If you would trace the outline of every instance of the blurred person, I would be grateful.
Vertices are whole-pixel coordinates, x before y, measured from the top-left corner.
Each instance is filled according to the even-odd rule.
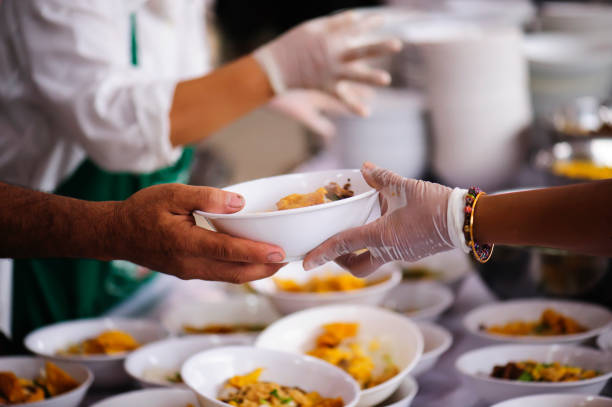
[[[198,141],[250,111],[271,101],[274,96],[292,98],[292,90],[316,91],[334,98],[346,109],[362,115],[368,114],[360,85],[384,85],[389,83],[389,73],[363,65],[363,59],[397,51],[402,46],[397,39],[383,38],[367,43],[360,41],[378,25],[377,18],[349,13],[320,18],[304,23],[246,56],[208,73],[209,57],[206,50],[203,1],[152,0],[130,1],[4,0],[0,9],[0,177],[4,181],[80,199],[98,201],[121,201],[141,189],[154,184],[186,181],[193,150],[182,147]],[[12,333],[17,338],[36,326],[64,319],[99,315],[139,293],[146,295],[155,291],[149,283],[144,291],[142,286],[152,280],[153,274],[125,261],[97,261],[81,259],[30,259],[14,261]],[[52,311],[32,320],[41,307]]]
[[[361,170],[368,184],[379,191],[382,216],[369,224],[342,232],[332,237],[309,253],[304,260],[305,269],[309,269],[333,260],[360,276],[369,274],[385,263],[396,260],[413,261],[444,251],[458,248],[469,253],[472,241],[478,245],[474,251],[483,262],[491,255],[491,244],[550,247],[591,255],[612,257],[612,212],[612,179],[566,186],[490,195],[482,194],[475,201],[473,192],[458,188],[452,189],[442,185],[403,177],[367,162]],[[473,211],[472,236],[468,233],[470,228],[468,222]]]

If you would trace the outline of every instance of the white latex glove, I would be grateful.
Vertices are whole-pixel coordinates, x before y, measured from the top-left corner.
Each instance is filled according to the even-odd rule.
[[[362,173],[368,184],[379,191],[382,217],[369,224],[342,232],[329,239],[309,253],[304,260],[304,269],[310,269],[333,260],[357,275],[362,276],[369,274],[386,262],[397,260],[402,260],[411,262],[436,253],[458,247],[468,251],[462,232],[463,220],[463,201],[467,190],[455,189],[429,182],[404,178],[388,170],[366,163],[362,168]],[[368,249],[364,253],[356,254],[360,249]]]
[[[278,38],[256,50],[254,55],[266,73],[275,92],[280,95],[288,89],[303,88],[323,90],[337,97],[353,111],[364,116],[368,114],[366,106],[362,103],[353,85],[357,83],[382,86],[390,83],[390,75],[384,70],[368,67],[362,60],[367,58],[376,57],[396,52],[402,48],[400,39],[390,37],[374,39],[371,32],[383,23],[383,19],[376,15],[348,11],[336,15],[314,19],[299,25]]]
[[[325,93],[315,90],[293,90],[277,96],[268,104],[269,107],[280,113],[292,118],[302,124],[327,141],[336,134],[336,128],[333,122],[329,119],[328,114],[336,116],[350,114],[351,112],[346,106],[337,99]],[[362,94],[363,103],[367,103],[371,89],[364,87]]]

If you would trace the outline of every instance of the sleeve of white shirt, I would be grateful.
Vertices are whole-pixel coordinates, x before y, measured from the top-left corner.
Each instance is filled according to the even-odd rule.
[[[118,0],[18,0],[13,8],[19,32],[14,35],[16,48],[25,72],[30,76],[39,97],[33,102],[41,105],[57,123],[53,127],[66,131],[60,136],[73,138],[84,148],[90,158],[104,169],[112,171],[147,172],[169,166],[179,159],[182,149],[171,146],[169,113],[177,81],[146,76],[130,63],[130,44],[129,7],[137,2]]]

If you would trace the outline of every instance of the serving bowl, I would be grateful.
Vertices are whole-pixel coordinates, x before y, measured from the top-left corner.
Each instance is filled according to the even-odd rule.
[[[89,368],[94,374],[94,387],[107,387],[122,386],[132,381],[123,368],[123,364],[128,352],[109,355],[59,355],[58,351],[62,350],[71,345],[96,336],[106,330],[120,330],[128,333],[134,337],[140,344],[144,344],[165,338],[169,335],[164,328],[157,322],[147,320],[120,318],[95,318],[63,322],[39,328],[26,336],[24,342],[27,349],[36,354],[55,361],[66,362],[77,362]]]
[[[493,407],[540,407],[544,406],[567,407],[608,407],[612,406],[612,399],[608,398],[591,395],[571,394],[544,394],[540,395],[528,396],[516,398],[495,404]]]
[[[403,283],[392,289],[384,301],[383,306],[407,316],[416,321],[435,321],[453,304],[454,296],[451,290],[444,285],[436,282],[420,282],[418,283]]]
[[[389,292],[400,282],[401,278],[399,271],[386,269],[379,270],[365,278],[366,287],[353,290],[321,293],[299,292],[282,291],[275,285],[274,278],[291,279],[303,284],[315,276],[321,276],[329,274],[336,275],[349,272],[332,262],[308,271],[303,270],[301,262],[293,262],[282,268],[272,277],[248,283],[256,292],[268,298],[278,311],[282,314],[286,314],[318,306],[334,304],[352,304],[377,305],[381,303]]]
[[[208,335],[196,335],[188,337],[170,338],[148,344],[130,353],[125,360],[124,367],[126,372],[143,387],[177,386],[184,387],[182,381],[177,380],[183,363],[191,356],[205,350],[217,347],[236,345],[247,345],[252,341],[248,338],[236,336]]]
[[[562,345],[499,345],[481,348],[465,353],[458,358],[455,366],[465,380],[465,383],[483,399],[491,404],[516,397],[539,394],[554,393],[565,393],[598,394],[612,374],[612,355],[593,349],[581,347]],[[501,379],[488,377],[494,366],[499,365],[504,365],[509,362],[515,362],[530,360],[545,363],[559,362],[564,365],[577,366],[586,369],[593,369],[603,373],[595,378],[570,382],[530,382]]]
[[[423,353],[417,365],[411,373],[413,376],[417,377],[433,368],[442,355],[450,348],[453,342],[453,336],[447,329],[435,324],[427,322],[418,322],[417,324],[423,336],[424,342],[424,348]]]
[[[314,308],[298,312],[282,318],[263,331],[257,339],[255,346],[260,348],[273,349],[300,354],[304,354],[314,347],[316,337],[320,334],[322,325],[334,322],[359,322],[359,331],[357,339],[365,342],[376,339],[387,352],[400,371],[397,375],[379,385],[360,391],[359,407],[372,406],[381,402],[391,395],[405,378],[416,366],[422,354],[424,345],[423,336],[415,323],[404,317],[393,312],[379,308],[361,305],[328,305]]]
[[[79,386],[70,391],[42,401],[27,403],[28,407],[77,407],[81,403],[93,381],[93,376],[91,372],[87,367],[73,363],[65,363],[59,362],[55,364],[67,373],[79,383]],[[29,379],[34,379],[39,375],[45,364],[45,360],[41,358],[17,356],[15,357],[0,357],[0,371],[8,371],[13,372],[16,376]]]
[[[242,375],[250,372],[258,368],[264,368],[260,378],[263,381],[275,382],[287,386],[295,386],[310,392],[315,391],[324,397],[342,397],[345,407],[352,407],[356,405],[359,397],[359,388],[356,382],[344,371],[320,360],[307,356],[273,350],[243,346],[217,348],[198,353],[187,360],[180,371],[184,381],[196,394],[203,407],[227,407],[227,404],[217,399],[219,393],[228,379],[236,375]]]
[[[412,376],[408,375],[400,384],[397,390],[388,398],[378,405],[380,406],[389,407],[409,407],[412,403],[418,392],[419,387],[416,381]]]
[[[225,326],[246,325],[263,328],[279,318],[279,314],[265,297],[250,294],[219,301],[209,302],[203,301],[182,303],[168,309],[161,317],[162,324],[172,335],[187,335],[183,326],[188,325],[196,327],[203,327],[215,324],[220,324]],[[223,334],[225,336],[239,337],[254,340],[258,332]]]
[[[277,245],[284,249],[286,256],[283,262],[287,262],[301,260],[310,251],[330,237],[341,231],[365,224],[377,200],[377,192],[367,184],[358,169],[348,169],[284,175],[254,180],[226,187],[225,190],[241,194],[246,199],[245,207],[239,212],[232,214],[217,214],[197,211],[193,213],[197,226],[208,227],[207,219],[216,230],[234,236]],[[349,183],[355,194],[353,197],[314,206],[278,211],[275,205],[281,198],[294,193],[310,193],[330,183],[335,182],[341,185]]]
[[[597,305],[582,302],[542,299],[530,299],[528,300],[514,300],[482,305],[468,313],[464,318],[463,323],[466,329],[474,335],[493,341],[542,344],[562,343],[575,344],[580,343],[595,337],[610,327],[612,323],[612,312],[605,308]],[[482,329],[482,326],[503,325],[509,322],[518,320],[527,321],[539,320],[542,313],[545,309],[551,309],[575,320],[589,330],[585,332],[573,334],[561,335],[540,336],[530,335],[522,336],[504,335],[489,333]]]
[[[601,350],[609,352],[612,352],[612,330],[606,330],[598,336],[596,341],[597,345]]]
[[[93,405],[92,407],[167,407],[171,406],[182,407],[186,407],[190,404],[194,407],[199,405],[196,395],[191,391],[186,389],[168,388],[150,389],[133,391],[117,395],[103,400]]]

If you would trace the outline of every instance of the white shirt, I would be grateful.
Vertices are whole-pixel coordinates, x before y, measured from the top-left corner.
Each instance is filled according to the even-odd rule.
[[[204,75],[210,67],[206,41],[204,0],[2,0],[0,8],[0,180],[51,192],[76,169],[87,156],[105,170],[145,173],[171,165],[181,156],[181,148],[173,148],[169,140],[169,113],[176,82]],[[130,15],[133,11],[136,15],[139,66],[131,65]]]

